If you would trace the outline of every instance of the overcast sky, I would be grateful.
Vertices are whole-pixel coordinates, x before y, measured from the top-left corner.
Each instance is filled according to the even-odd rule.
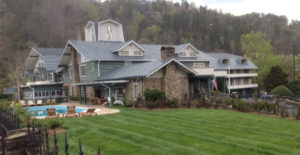
[[[292,20],[296,20],[300,21],[300,0],[187,0],[189,3],[194,2],[198,8],[200,5],[205,6],[212,9],[222,10],[225,13],[229,12],[230,13],[234,15],[241,15],[253,12],[264,13],[272,13],[278,15],[286,15],[290,22]],[[175,2],[181,2],[181,0],[172,0]]]

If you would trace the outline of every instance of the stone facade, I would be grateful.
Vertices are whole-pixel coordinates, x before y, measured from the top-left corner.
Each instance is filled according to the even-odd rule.
[[[74,48],[71,48],[71,55],[72,59],[71,57],[72,65],[72,83],[78,83],[80,82],[79,69],[78,61],[77,52]],[[72,96],[79,96],[79,87],[77,86],[72,86]]]

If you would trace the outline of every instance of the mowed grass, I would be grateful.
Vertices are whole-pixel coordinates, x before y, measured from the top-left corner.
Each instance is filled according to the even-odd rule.
[[[64,119],[64,125],[68,130],[68,135],[71,153],[69,154],[78,154],[78,140],[81,139],[82,143],[82,147],[85,154],[95,155],[98,146],[100,146],[102,154],[140,154],[144,155],[175,154],[281,154],[300,154],[300,122],[297,121],[260,115],[221,110],[205,109],[185,109],[163,110],[141,110],[121,108],[121,112],[117,114],[97,116],[95,117],[73,118]],[[64,154],[64,134],[59,134],[60,153]]]

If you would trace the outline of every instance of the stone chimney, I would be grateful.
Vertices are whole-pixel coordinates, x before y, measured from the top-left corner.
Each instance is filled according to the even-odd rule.
[[[165,46],[161,47],[161,60],[172,59],[170,58],[175,58],[175,48],[170,46],[164,47]]]

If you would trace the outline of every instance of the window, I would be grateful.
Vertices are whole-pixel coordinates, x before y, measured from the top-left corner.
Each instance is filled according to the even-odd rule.
[[[86,75],[86,66],[85,65],[81,65],[80,68],[80,75],[81,77],[85,77]]]
[[[107,28],[107,38],[110,40],[112,40],[112,30],[110,25],[108,25]]]
[[[243,64],[247,64],[247,60],[246,59],[242,59],[241,62]]]
[[[54,89],[51,93],[51,96],[55,96],[55,92]]]
[[[124,56],[128,56],[129,55],[129,51],[120,51],[120,53],[119,54]]]
[[[229,62],[229,60],[227,59],[223,59],[222,62],[224,64],[228,64]]]
[[[93,62],[92,62],[90,67],[91,67],[90,71],[93,72],[94,72],[95,68],[95,66]]]
[[[179,54],[180,57],[185,57],[186,55],[186,53],[184,52],[182,52],[180,53]]]
[[[205,68],[205,63],[193,63],[193,68],[196,69]]]
[[[138,97],[139,91],[138,93],[139,89],[139,85],[137,83],[133,85],[133,95],[134,99],[137,99]]]
[[[124,64],[125,66],[130,65],[133,63],[130,61],[125,61]]]
[[[134,51],[134,55],[137,56],[142,56],[142,52],[140,51]]]
[[[53,73],[49,73],[49,78],[48,79],[49,81],[53,81]]]
[[[196,55],[197,54],[193,52],[191,53],[190,54],[191,57],[195,57]]]

